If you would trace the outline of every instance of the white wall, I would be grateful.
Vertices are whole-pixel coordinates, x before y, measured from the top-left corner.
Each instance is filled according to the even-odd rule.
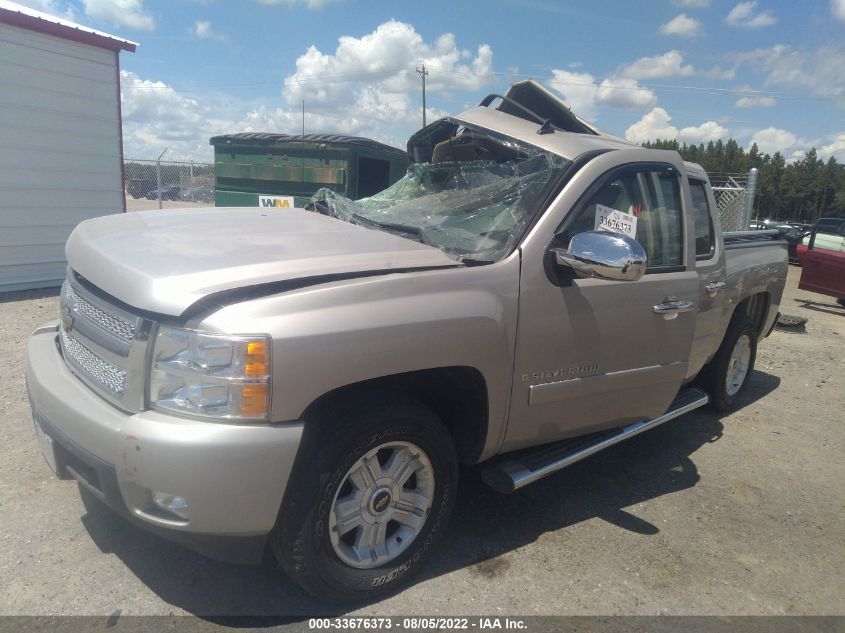
[[[66,268],[64,245],[73,227],[84,219],[123,211],[123,186],[121,173],[120,130],[115,52],[0,23],[0,291],[44,287],[61,284]]]

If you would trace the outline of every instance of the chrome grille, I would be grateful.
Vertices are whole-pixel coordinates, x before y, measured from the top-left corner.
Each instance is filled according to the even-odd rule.
[[[153,322],[142,318],[116,305],[99,291],[77,280],[71,270],[62,288],[60,307],[61,312],[60,341],[65,362],[74,374],[99,395],[125,411],[133,412],[142,410],[144,406],[143,392],[147,341]]]
[[[85,373],[92,380],[114,394],[120,396],[125,391],[127,372],[100,358],[76,339],[67,335],[62,325],[60,332],[66,361]]]
[[[72,285],[67,284],[66,291],[66,296],[71,308],[76,312],[86,317],[91,323],[122,340],[128,344],[132,341],[134,334],[134,325],[114,314],[110,314],[94,305],[82,297],[74,290]]]

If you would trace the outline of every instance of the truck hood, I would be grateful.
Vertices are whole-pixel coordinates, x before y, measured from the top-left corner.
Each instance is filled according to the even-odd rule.
[[[175,316],[181,315],[192,304],[214,293],[263,284],[328,276],[366,274],[423,268],[456,266],[457,262],[436,248],[381,231],[366,228],[302,209],[210,208],[206,209],[173,209],[106,216],[85,221],[78,225],[67,242],[66,255],[71,268],[98,288],[135,308]]]

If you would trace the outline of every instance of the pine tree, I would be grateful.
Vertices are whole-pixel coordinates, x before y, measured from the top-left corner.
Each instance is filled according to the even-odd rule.
[[[733,139],[712,141],[705,144],[680,144],[676,139],[663,139],[645,143],[642,147],[678,151],[685,160],[700,164],[709,174],[722,173],[745,174],[753,167],[759,170],[757,190],[755,200],[755,217],[787,221],[815,222],[819,217],[845,217],[845,165],[841,164],[832,156],[825,162],[820,159],[815,148],[808,151],[802,159],[788,162],[779,151],[771,155],[760,152],[759,147],[754,142],[747,152]]]

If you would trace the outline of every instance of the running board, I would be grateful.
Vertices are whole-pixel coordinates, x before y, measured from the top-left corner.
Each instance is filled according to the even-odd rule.
[[[482,472],[482,480],[497,491],[507,494],[525,486],[607,448],[705,405],[709,402],[709,397],[705,392],[695,388],[688,388],[681,391],[670,406],[667,412],[656,418],[636,423],[623,427],[582,436],[506,454],[492,462]]]

